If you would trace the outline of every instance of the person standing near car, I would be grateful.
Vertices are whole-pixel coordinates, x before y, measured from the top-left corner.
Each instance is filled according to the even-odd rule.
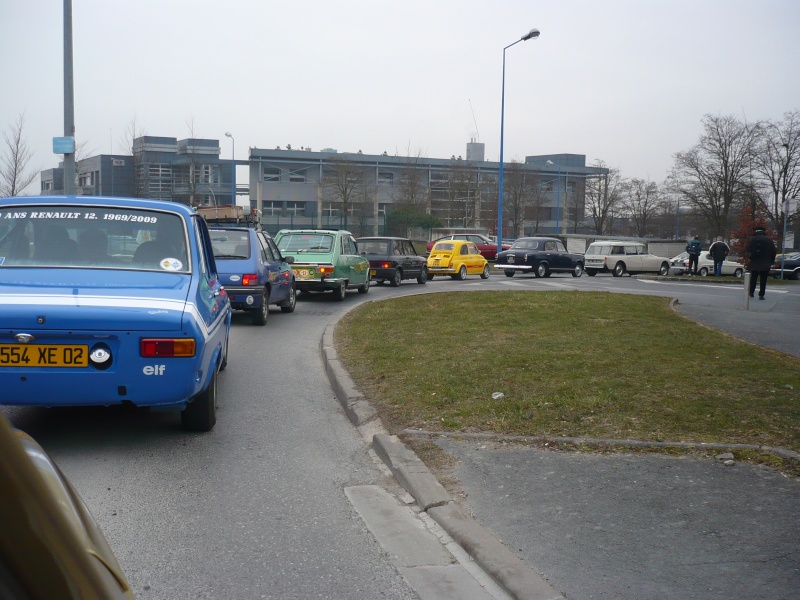
[[[688,275],[697,275],[699,258],[702,250],[702,243],[699,239],[699,236],[695,235],[693,240],[688,243],[686,247],[689,256]]]
[[[710,246],[709,251],[714,262],[714,276],[722,276],[722,265],[730,250],[729,246],[723,241],[721,237],[718,237],[716,241]]]
[[[751,276],[749,290],[749,296],[753,298],[756,285],[756,279],[758,279],[760,285],[759,290],[759,300],[765,300],[766,281],[773,263],[777,254],[777,249],[775,243],[766,233],[766,229],[760,225],[754,229],[754,234],[749,240],[746,247],[746,254],[748,258],[748,266]]]

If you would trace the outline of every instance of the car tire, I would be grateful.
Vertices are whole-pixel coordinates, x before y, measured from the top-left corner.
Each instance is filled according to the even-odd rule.
[[[660,276],[665,276],[669,275],[670,269],[669,264],[665,262],[661,265],[659,272]]]
[[[461,280],[465,280],[467,277],[467,269],[465,265],[461,265],[457,277],[456,275],[456,279]]]
[[[261,306],[253,311],[251,314],[252,324],[259,326],[263,326],[267,324],[269,313],[269,306],[268,302],[269,296],[269,290],[265,289],[262,299]]]
[[[588,276],[592,277],[596,276],[597,272],[595,269],[586,269],[585,271]]]
[[[625,275],[627,271],[624,262],[618,262],[613,269],[612,273],[614,277],[621,277]]]
[[[345,281],[341,281],[337,287],[333,291],[334,298],[338,301],[343,301],[346,297],[347,285]]]
[[[741,268],[737,268],[734,272],[734,276],[737,278],[742,278],[744,273],[744,270]]]
[[[435,275],[428,272],[427,275],[427,280],[433,280]]]
[[[225,345],[223,351],[222,359],[220,363],[219,372],[223,371],[227,367],[228,361],[229,339],[230,336],[228,332],[228,336],[226,336]]]
[[[484,279],[488,279],[490,276],[490,269],[488,264],[486,264],[481,274],[481,278]]]
[[[704,267],[699,270],[699,275],[705,277],[709,275],[709,271],[708,268]]]
[[[201,432],[207,432],[212,429],[216,423],[217,371],[215,366],[215,369],[208,386],[204,391],[195,396],[193,400],[187,404],[186,408],[181,413],[181,423],[183,428],[188,431]]]
[[[417,278],[417,283],[420,284],[425,284],[429,278],[426,267],[423,267],[420,272],[419,276]]]
[[[402,281],[402,271],[399,269],[395,269],[392,279],[390,281],[390,287],[399,287]]]
[[[583,267],[582,263],[577,263],[573,269],[571,273],[573,277],[581,277],[583,273]]]
[[[359,286],[358,286],[357,290],[359,294],[367,294],[369,291],[371,281],[369,277],[368,277],[363,285]]]
[[[535,276],[539,278],[547,277],[549,275],[549,271],[546,263],[540,262],[535,271]]]
[[[296,305],[296,297],[297,293],[294,284],[290,290],[288,299],[280,304],[281,311],[285,313],[290,313],[294,312]]]
[[[516,272],[515,270],[507,269],[505,269],[504,272],[505,276],[510,278],[514,276]]]

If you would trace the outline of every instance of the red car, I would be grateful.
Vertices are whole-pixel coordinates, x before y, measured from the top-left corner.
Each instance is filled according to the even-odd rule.
[[[497,244],[486,236],[481,234],[452,234],[432,241],[427,244],[427,252],[429,253],[436,242],[443,240],[463,240],[475,243],[483,257],[487,260],[494,260],[497,253]],[[506,250],[510,248],[510,244],[502,243],[502,249]]]

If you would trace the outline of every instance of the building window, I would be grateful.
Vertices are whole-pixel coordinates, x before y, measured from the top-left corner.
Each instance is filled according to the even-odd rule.
[[[263,201],[262,211],[263,215],[270,215],[268,216],[280,215],[282,211],[282,207],[283,203],[275,201]]]
[[[52,181],[43,181],[42,184],[42,189],[43,191],[47,191],[52,190]]]
[[[385,185],[389,186],[393,185],[394,173],[386,171],[379,171],[377,176],[378,180],[378,185]]]
[[[566,191],[570,193],[574,193],[576,190],[576,182],[574,181],[567,181],[566,186]]]
[[[287,213],[296,216],[302,215],[304,211],[305,206],[305,202],[287,202],[286,209]]]
[[[87,187],[92,185],[92,173],[85,173],[78,176],[78,185],[82,187]]]
[[[539,183],[540,191],[545,192],[551,192],[555,189],[553,184],[554,180],[549,180],[547,181],[542,181]]]
[[[340,209],[332,204],[329,204],[323,208],[323,214],[327,216],[329,219],[338,216]]]
[[[263,181],[268,182],[280,182],[280,169],[272,167],[264,167],[263,172]]]
[[[302,169],[298,170],[290,170],[289,177],[289,181],[292,183],[305,183],[307,179],[306,174],[307,173],[306,169]]]

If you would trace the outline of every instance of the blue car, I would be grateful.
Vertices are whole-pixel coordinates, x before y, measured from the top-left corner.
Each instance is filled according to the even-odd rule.
[[[212,245],[222,284],[227,292],[233,309],[250,312],[254,325],[266,325],[271,304],[280,307],[282,312],[289,313],[295,311],[296,293],[294,274],[290,265],[295,261],[293,257],[284,258],[272,239],[266,232],[250,227],[222,227],[211,225],[210,232]]]
[[[230,301],[218,277],[208,229],[204,219],[182,204],[165,201],[116,198],[57,196],[0,198],[0,405],[28,406],[81,406],[129,403],[136,406],[174,407],[181,410],[181,421],[186,430],[209,431],[216,423],[217,373],[226,367],[231,317]]]

